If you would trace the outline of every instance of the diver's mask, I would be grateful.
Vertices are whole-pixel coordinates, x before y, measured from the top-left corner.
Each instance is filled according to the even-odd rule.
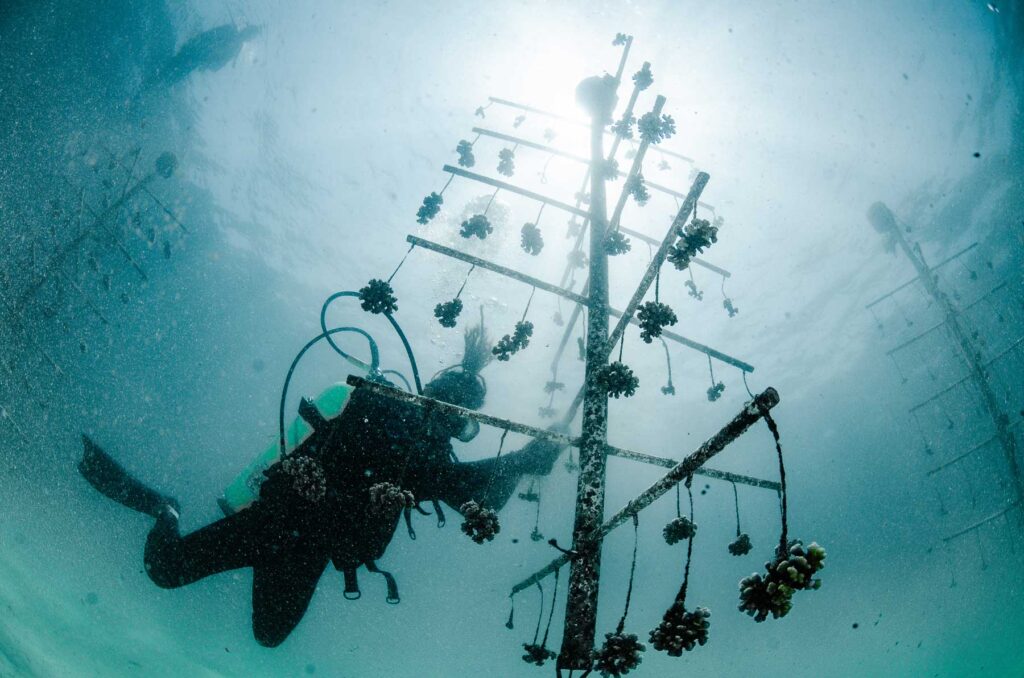
[[[479,434],[480,428],[479,422],[473,419],[465,418],[465,423],[461,431],[453,437],[464,443],[467,443],[473,440]]]
[[[427,384],[423,395],[470,409],[477,409],[482,405],[486,391],[486,384],[479,375],[467,373],[457,368],[444,371]],[[450,427],[446,425],[450,436],[462,442],[469,442],[476,437],[480,429],[479,423],[474,419],[450,415]]]

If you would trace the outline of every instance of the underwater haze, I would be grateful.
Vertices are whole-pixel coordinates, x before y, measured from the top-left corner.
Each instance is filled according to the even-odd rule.
[[[285,425],[299,417],[300,400],[366,372],[370,354],[362,334],[336,334],[347,361],[322,340],[294,359],[325,327],[357,327],[373,337],[385,377],[402,392],[418,386],[392,317],[408,339],[421,381],[463,371],[464,331],[483,319],[497,358],[484,368],[486,422],[471,442],[452,441],[458,463],[512,455],[531,440],[502,421],[557,432],[585,378],[588,313],[573,313],[587,286],[595,184],[607,182],[607,214],[630,240],[631,250],[608,258],[610,306],[625,309],[668,232],[674,247],[643,300],[668,304],[678,321],[649,343],[633,325],[609,351],[639,382],[631,398],[608,380],[607,442],[657,459],[608,455],[603,518],[609,518],[744,411],[752,396],[774,387],[780,450],[765,420],[734,437],[689,484],[674,484],[602,541],[595,651],[620,622],[646,646],[635,676],[1024,676],[1024,384],[1024,3],[1012,0],[909,0],[698,3],[691,0],[360,2],[3,0],[0,4],[0,492],[0,676],[528,676],[554,673],[563,644],[570,573],[588,553],[509,599],[517,585],[577,543],[574,530],[581,451],[563,448],[548,473],[525,473],[497,514],[501,530],[488,540],[462,501],[443,502],[444,529],[426,497],[405,521],[397,508],[377,564],[396,578],[401,603],[390,604],[386,577],[359,568],[360,599],[352,601],[341,568],[327,565],[297,626],[276,644],[253,636],[253,568],[240,566],[174,589],[155,586],[142,555],[155,519],[97,493],[80,471],[84,433],[139,481],[178,502],[182,535],[224,518],[228,486],[262,451],[278,446],[283,384]],[[765,603],[763,624],[741,609],[741,581],[779,560],[781,499],[789,538],[824,546],[828,558],[786,601]],[[619,164],[592,163],[588,121],[596,99],[577,101],[577,85],[594,75],[612,82],[625,55],[616,108],[601,141]],[[671,657],[652,637],[685,580],[685,609],[710,609],[708,636]],[[333,293],[366,289],[370,280],[389,281],[399,310],[374,314],[369,291],[322,305]],[[698,530],[672,545],[666,537],[690,512]],[[459,299],[455,328],[442,326],[434,307]],[[573,438],[594,422],[587,405],[567,426]],[[636,91],[635,124],[613,130]],[[701,172],[710,176],[693,214],[686,212]],[[650,113],[660,94],[672,124]],[[753,550],[733,555],[741,531]]]

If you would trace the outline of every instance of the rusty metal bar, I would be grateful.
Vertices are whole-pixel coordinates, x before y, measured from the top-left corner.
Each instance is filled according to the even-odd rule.
[[[695,451],[673,467],[668,473],[635,498],[602,525],[596,538],[599,543],[609,533],[658,499],[699,469],[701,465],[720,452],[729,444],[735,440],[762,417],[762,408],[770,410],[778,404],[780,395],[772,388],[768,388],[745,405],[743,409],[733,420]],[[563,554],[534,574],[513,586],[510,596],[534,585],[566,564],[570,559],[568,555]]]
[[[413,235],[407,235],[407,242],[421,248],[439,253],[505,276],[526,284],[562,297],[583,306],[589,305],[589,300],[584,296],[507,267]],[[749,373],[754,371],[754,367],[746,362],[701,343],[667,330],[663,330],[663,337],[686,347],[697,351]],[[624,312],[609,306],[609,315],[621,319]],[[639,326],[639,321],[631,315],[629,323]]]
[[[988,523],[1001,517],[1014,509],[1019,507],[1020,503],[1015,501],[1003,509],[953,534],[943,538],[943,542],[947,543],[955,539],[981,527]]]
[[[478,182],[543,203],[581,217],[588,217],[588,212],[568,204],[509,183],[449,165],[444,165],[443,171]]]

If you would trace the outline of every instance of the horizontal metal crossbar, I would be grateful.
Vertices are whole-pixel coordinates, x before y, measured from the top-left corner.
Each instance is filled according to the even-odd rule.
[[[902,284],[869,303],[864,308],[869,309],[881,302],[887,299],[918,281],[917,277]],[[931,267],[932,272],[961,256],[976,247],[979,243],[975,242]]]
[[[454,166],[444,165],[443,171],[505,191],[523,196],[565,211],[578,217],[589,218],[589,212],[577,206],[571,205],[501,180],[494,179],[478,173],[471,172]],[[694,256],[692,262],[727,278],[732,276],[730,272]],[[637,238],[648,244],[660,245],[660,241],[640,232],[620,226],[622,232]]]
[[[578,294],[507,267],[410,234],[406,239],[412,245],[436,252],[465,262],[480,268],[500,274],[528,285],[560,296],[583,305],[588,305],[588,299]]]
[[[965,382],[973,378],[973,372],[967,375],[923,401],[912,407],[909,412],[914,413],[921,408],[934,401],[951,391]],[[1021,337],[981,365],[987,367],[993,364],[1010,352],[1018,347],[1024,341],[1024,337]]]
[[[449,165],[444,165],[443,171],[488,185],[512,193],[518,194],[528,198],[565,211],[577,216],[587,218],[590,212],[571,205],[509,183]]]
[[[946,325],[949,320],[945,320],[934,325],[928,329],[891,349],[886,352],[887,355],[892,355],[908,347],[938,329]],[[1004,281],[990,290],[982,296],[960,309],[960,315],[988,299],[991,296],[1006,286],[1008,283]]]
[[[557,295],[584,306],[589,306],[589,300],[581,295],[558,286],[501,265],[413,235],[408,235],[406,239],[410,244],[445,255],[505,276],[537,288]],[[722,362],[738,368],[746,372],[754,372],[754,367],[748,363],[704,344],[667,330],[663,330],[662,334],[664,338],[702,353]],[[614,317],[622,317],[622,311],[609,307],[609,313]],[[632,325],[640,326],[639,321],[634,316],[630,320]]]
[[[589,166],[590,162],[587,158],[547,145],[531,141],[524,138],[480,127],[473,127],[472,132],[480,135],[489,137],[552,154]],[[658,184],[653,183],[645,179],[645,185],[651,189],[681,199],[685,199],[685,194]],[[700,201],[699,206],[714,212],[715,208],[711,205]],[[616,170],[616,176],[624,176],[624,171]]]
[[[1019,502],[1014,502],[1003,509],[953,534],[943,538],[943,542],[947,543],[957,538],[975,530],[1001,517],[1020,506]]]
[[[347,379],[347,383],[354,387],[366,389],[383,396],[422,407],[428,407],[474,420],[493,427],[564,445],[579,447],[579,439],[557,431],[547,430],[482,413],[428,397],[415,394],[377,382],[372,381],[351,374]],[[780,488],[778,483],[753,477],[698,466],[690,471],[694,474],[778,492]],[[609,445],[605,448],[609,455],[662,467],[673,468],[681,463],[676,460],[654,456]]]
[[[489,97],[490,102],[541,115],[566,122],[577,126],[590,127],[590,123],[577,119],[572,118],[527,105],[505,99],[494,97]],[[655,147],[656,152],[694,164],[695,160],[679,153],[658,147]],[[605,135],[612,135],[612,132],[606,130]]]
[[[677,464],[664,476],[632,500],[601,526],[596,540],[603,540],[605,536],[686,479],[707,460],[720,452],[763,416],[763,412],[772,409],[779,401],[779,395],[774,389],[768,388],[745,405],[743,409],[733,420],[691,454]],[[511,596],[530,587],[558,570],[570,560],[569,554],[563,554],[541,569],[512,587]]]
[[[997,435],[994,435],[971,448],[967,451],[948,461],[926,472],[927,477],[933,475],[949,467],[966,458],[990,444],[1000,439]],[[1019,426],[1024,425],[1024,419],[1019,419],[1008,425],[1010,430]]]

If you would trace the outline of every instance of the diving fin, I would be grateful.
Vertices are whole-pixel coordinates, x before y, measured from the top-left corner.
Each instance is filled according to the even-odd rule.
[[[83,434],[84,453],[78,467],[82,476],[98,491],[109,498],[133,510],[153,516],[158,517],[164,507],[169,505],[177,511],[181,511],[177,501],[148,487],[133,477],[111,457],[107,454],[87,436]]]

